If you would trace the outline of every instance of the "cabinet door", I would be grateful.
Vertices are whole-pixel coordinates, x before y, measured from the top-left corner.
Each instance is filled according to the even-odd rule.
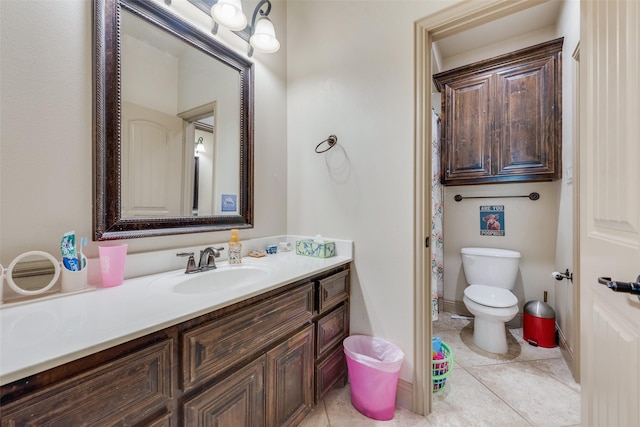
[[[313,378],[314,372],[313,363],[314,359],[313,326],[310,325],[300,332],[267,353],[268,378],[267,383],[267,425],[273,427],[294,426],[299,424],[313,408]]]
[[[506,70],[496,73],[496,112],[497,143],[494,164],[495,175],[501,176],[517,175],[529,180],[557,178],[559,170],[560,144],[556,139],[557,131],[556,127],[560,126],[561,116],[554,106],[560,106],[559,89],[555,87],[556,57],[551,56],[515,66]]]
[[[167,406],[172,397],[172,384],[171,367],[173,363],[173,340],[165,340],[119,359],[105,363],[85,373],[74,376],[60,383],[36,392],[10,403],[3,402],[1,413],[1,426],[99,426],[149,424],[149,417],[167,410]],[[171,423],[171,413],[163,416],[167,423]]]
[[[330,313],[318,320],[316,330],[316,345],[317,357],[322,358],[334,346],[338,343],[343,341],[348,335],[349,320],[348,315],[348,308],[346,304],[343,304]]]
[[[341,387],[346,385],[348,376],[346,358],[342,344],[340,344],[333,349],[322,361],[317,363],[315,380],[316,394],[316,402],[323,398],[327,392],[337,385]]]
[[[203,427],[207,426],[226,427],[259,427],[265,425],[264,379],[265,373],[265,357],[263,356],[219,382],[185,402],[183,425],[191,427]]]
[[[444,117],[442,118],[443,128],[442,161],[443,183],[447,184],[456,181],[474,180],[491,175],[491,150],[493,139],[492,106],[492,87],[490,74],[465,78],[447,83],[444,90],[443,105]]]

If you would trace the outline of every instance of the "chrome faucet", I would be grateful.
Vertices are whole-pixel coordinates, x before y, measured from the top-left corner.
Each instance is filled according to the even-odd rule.
[[[217,268],[215,264],[215,258],[221,257],[220,251],[225,249],[222,247],[218,248],[208,247],[201,251],[200,252],[199,265],[196,266],[193,252],[185,252],[177,253],[176,256],[188,257],[187,268],[186,266],[185,274],[189,274],[211,270]]]

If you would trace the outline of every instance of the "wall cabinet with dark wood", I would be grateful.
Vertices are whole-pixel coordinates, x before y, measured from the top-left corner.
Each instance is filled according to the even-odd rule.
[[[347,372],[341,342],[348,335],[349,311],[349,264],[240,302],[72,362],[2,386],[0,396],[2,403],[1,426],[84,425],[137,425],[194,427],[199,426],[294,426],[300,423],[312,409],[316,401],[333,387],[346,384]]]
[[[561,177],[562,132],[561,93],[562,74],[561,57],[563,38],[555,40],[433,75],[436,86],[442,93],[442,183],[448,185],[555,180]]]

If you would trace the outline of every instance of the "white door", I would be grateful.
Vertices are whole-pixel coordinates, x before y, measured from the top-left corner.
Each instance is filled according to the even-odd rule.
[[[183,172],[183,151],[182,120],[183,119],[128,102],[122,102],[122,145],[121,154],[122,191],[121,200],[123,217],[160,217],[190,215],[191,211],[182,212],[182,193],[185,176]],[[190,153],[193,153],[193,146],[190,146]],[[193,161],[193,154],[189,158]]]
[[[640,77],[640,1],[609,0],[605,1],[581,0],[582,11],[580,59],[581,110],[579,195],[580,199],[579,238],[580,257],[579,280],[581,296],[581,356],[582,424],[589,426],[640,426],[640,302],[637,296],[614,292],[598,282],[598,277],[609,276],[615,281],[634,282],[640,273],[640,88],[638,81]]]

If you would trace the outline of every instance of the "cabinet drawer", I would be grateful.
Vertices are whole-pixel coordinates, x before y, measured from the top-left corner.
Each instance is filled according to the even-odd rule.
[[[318,292],[318,312],[322,313],[327,311],[342,301],[347,299],[349,295],[349,269],[335,274],[319,281]]]
[[[109,362],[83,374],[74,376],[56,385],[49,387],[8,404],[2,404],[2,425],[28,426],[130,425],[143,423],[150,413],[156,412],[168,403],[172,397],[171,367],[173,363],[173,341],[165,340],[117,360]]]
[[[317,321],[316,341],[317,357],[320,358],[332,347],[337,343],[342,341],[348,334],[348,314],[346,305],[342,305],[336,309]]]
[[[342,386],[346,385],[347,379],[347,368],[346,361],[342,345],[338,345],[325,359],[317,364],[316,371],[316,402],[323,398],[326,393],[336,385]]]
[[[199,382],[208,380],[228,369],[246,361],[271,344],[277,339],[293,331],[312,318],[313,312],[313,289],[310,283],[290,292],[245,308],[221,318],[182,333],[182,354],[184,390],[189,389]]]

